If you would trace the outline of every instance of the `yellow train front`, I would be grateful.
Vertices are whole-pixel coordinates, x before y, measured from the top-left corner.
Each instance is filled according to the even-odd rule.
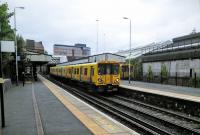
[[[74,65],[62,66],[51,67],[50,70],[50,74],[57,77],[68,79],[72,80],[76,82],[80,82],[89,86],[91,90],[98,92],[106,92],[117,91],[119,86],[120,80],[119,66],[120,66],[118,62],[110,61],[104,61],[100,62],[92,63],[78,64]]]

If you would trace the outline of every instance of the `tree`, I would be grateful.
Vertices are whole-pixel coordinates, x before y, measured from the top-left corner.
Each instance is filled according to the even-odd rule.
[[[16,37],[17,41],[17,49],[18,53],[21,53],[25,51],[25,42],[22,36],[21,35],[17,35]]]
[[[153,74],[151,65],[149,65],[148,68],[147,78],[149,81],[153,79]]]
[[[140,60],[136,58],[132,58],[130,61],[130,64],[133,65],[133,69],[134,75],[133,73],[134,77],[133,78],[137,80],[141,80],[142,78],[142,64]],[[127,59],[126,61],[127,65],[129,63],[129,59]]]
[[[161,67],[161,76],[160,74],[161,78],[161,84],[162,82],[162,81],[166,80],[168,75],[168,73],[167,68],[165,64],[162,64]]]
[[[9,11],[7,3],[0,5],[0,40],[14,40],[14,30],[11,29],[11,27],[9,23],[10,23],[9,18],[13,16],[15,14],[13,13],[8,13],[8,9]]]

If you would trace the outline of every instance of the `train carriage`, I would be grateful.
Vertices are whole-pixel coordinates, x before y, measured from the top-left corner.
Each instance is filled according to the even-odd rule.
[[[120,79],[124,80],[129,79],[129,64],[120,64]],[[130,76],[132,79],[134,75],[133,70],[133,65],[130,65]]]
[[[62,77],[66,78],[67,79],[78,81],[84,83],[86,83],[93,88],[93,90],[97,91],[97,92],[117,91],[119,86],[120,76],[119,70],[120,66],[118,62],[110,61],[101,61],[103,62],[89,63],[81,64],[65,66],[61,66],[51,67],[50,72],[50,74],[55,76]]]

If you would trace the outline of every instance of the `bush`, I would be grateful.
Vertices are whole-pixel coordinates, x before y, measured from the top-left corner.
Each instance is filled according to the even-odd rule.
[[[153,74],[151,65],[149,65],[148,68],[147,78],[149,81],[153,79]]]

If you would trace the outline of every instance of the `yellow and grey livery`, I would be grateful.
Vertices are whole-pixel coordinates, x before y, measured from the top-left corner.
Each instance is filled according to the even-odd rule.
[[[104,61],[100,62],[90,63],[71,65],[63,66],[59,66],[51,67],[50,70],[50,74],[54,76],[61,77],[72,80],[75,80],[80,82],[90,84],[88,85],[93,86],[94,90],[101,92],[106,91],[104,92],[111,91],[117,91],[119,86],[120,80],[119,66],[120,66],[118,62],[110,61]]]

